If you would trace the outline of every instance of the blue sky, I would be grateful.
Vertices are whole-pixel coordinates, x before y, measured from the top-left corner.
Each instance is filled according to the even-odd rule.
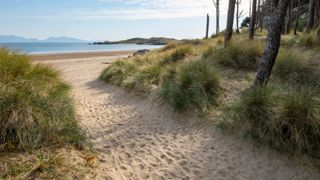
[[[16,35],[31,38],[43,39],[54,36],[67,36],[90,40],[117,40],[135,37],[145,37],[162,36],[176,38],[180,39],[185,38],[200,38],[204,36],[205,28],[205,17],[207,13],[211,13],[211,32],[214,33],[214,9],[212,4],[212,0],[1,0],[0,13],[0,20],[1,22],[0,35]],[[228,0],[221,0],[221,27],[224,28]],[[249,0],[244,0],[241,7],[242,9],[247,10]]]

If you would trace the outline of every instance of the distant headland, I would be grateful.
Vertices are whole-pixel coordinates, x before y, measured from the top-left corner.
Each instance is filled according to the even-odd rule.
[[[168,44],[168,43],[173,41],[177,41],[176,39],[160,37],[153,37],[151,38],[133,38],[125,40],[117,41],[111,41],[95,42],[91,44],[96,45],[101,45],[118,44],[129,44],[146,45],[164,45]]]

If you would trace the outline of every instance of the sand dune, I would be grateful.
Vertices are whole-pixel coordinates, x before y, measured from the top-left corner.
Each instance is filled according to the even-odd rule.
[[[62,71],[64,79],[73,86],[73,92],[81,125],[87,133],[95,148],[99,153],[98,159],[99,165],[95,179],[213,179],[250,179],[254,180],[261,179],[320,179],[319,173],[300,162],[294,162],[287,157],[263,148],[257,148],[244,141],[223,135],[210,126],[195,126],[191,122],[200,121],[194,115],[179,115],[166,106],[156,102],[154,97],[138,97],[119,88],[105,83],[97,79],[106,62],[111,62],[116,57],[93,57],[89,58],[62,60],[47,60],[41,62],[50,64]]]

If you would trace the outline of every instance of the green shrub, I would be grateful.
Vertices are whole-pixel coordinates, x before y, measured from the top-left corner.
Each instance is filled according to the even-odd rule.
[[[79,145],[85,140],[83,135],[75,119],[73,106],[73,102],[69,97],[69,87],[60,81],[58,73],[49,67],[42,65],[33,65],[27,56],[12,52],[5,49],[0,49],[0,138],[1,150],[24,150],[53,145],[67,143],[73,143]]]
[[[239,132],[246,137],[251,139],[260,144],[269,146],[279,151],[285,152],[306,154],[312,157],[320,158],[319,150],[320,146],[320,103],[312,89],[304,88],[282,88],[279,86],[262,86],[264,87],[251,88],[242,93],[240,99],[228,107],[225,112],[224,122],[221,124],[225,127],[231,127],[234,131]]]
[[[166,76],[165,80],[162,85],[160,93],[162,98],[168,101],[176,110],[181,111],[193,107],[197,108],[201,112],[207,112],[209,108],[216,104],[219,94],[220,89],[219,84],[219,78],[215,70],[210,67],[206,62],[198,60],[199,61],[192,61],[185,64],[180,65],[176,70],[169,70]]]
[[[309,51],[305,52],[299,49],[295,48],[296,49],[286,49],[280,52],[277,58],[274,69],[274,76],[279,79],[286,82],[290,82],[302,84],[316,85],[319,84],[320,70],[319,62],[317,62],[314,53]]]
[[[238,69],[256,69],[259,63],[257,59],[261,56],[262,52],[262,46],[260,42],[258,41],[240,41],[238,42],[231,42],[226,48],[218,50],[216,54],[212,57],[214,62],[215,61],[221,65]]]

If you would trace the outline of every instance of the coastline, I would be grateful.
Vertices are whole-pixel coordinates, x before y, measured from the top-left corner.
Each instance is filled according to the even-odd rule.
[[[136,50],[120,50],[118,51],[107,51],[89,52],[80,52],[62,53],[57,53],[39,54],[31,54],[29,55],[33,61],[55,60],[70,59],[89,58],[103,57],[120,56],[132,55]]]

